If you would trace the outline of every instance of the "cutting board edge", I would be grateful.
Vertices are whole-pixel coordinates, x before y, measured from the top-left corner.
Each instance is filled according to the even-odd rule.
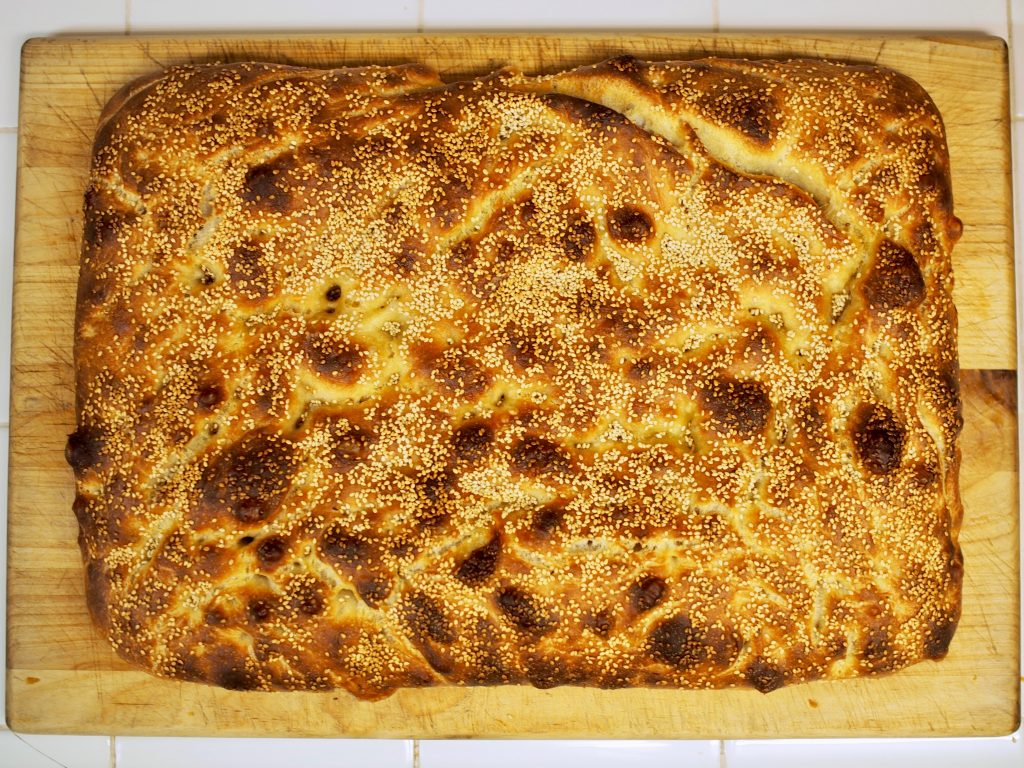
[[[992,54],[1002,62],[1002,80],[1009,82],[1009,50],[1007,40],[998,36],[967,31],[952,31],[930,34],[907,32],[877,32],[868,30],[825,31],[775,30],[768,34],[752,30],[729,32],[699,32],[683,28],[666,31],[637,29],[624,33],[599,28],[590,30],[545,31],[517,30],[502,31],[486,30],[460,30],[381,32],[339,30],[335,32],[298,31],[281,34],[263,31],[222,33],[190,32],[174,35],[164,33],[98,34],[70,34],[29,38],[22,44],[20,76],[23,86],[25,75],[38,61],[58,57],[58,47],[87,48],[101,45],[128,48],[142,44],[164,44],[179,42],[206,45],[216,42],[236,43],[341,42],[351,43],[378,41],[383,35],[390,42],[414,42],[419,46],[428,41],[453,42],[469,37],[479,40],[526,39],[557,42],[565,39],[606,43],[621,40],[625,46],[641,41],[677,41],[694,49],[680,55],[680,60],[720,55],[708,50],[707,42],[736,41],[753,45],[767,41],[782,47],[816,42],[831,43],[838,41],[853,43],[879,40],[929,43],[969,47]],[[781,52],[769,55],[755,54],[763,58],[795,57],[801,54]],[[643,54],[653,59],[665,59],[661,55]],[[166,66],[155,59],[155,66]]]
[[[501,718],[496,716],[491,729],[466,729],[452,725],[453,714],[443,711],[434,717],[416,718],[417,725],[427,724],[427,728],[373,727],[341,732],[340,727],[302,728],[289,723],[288,730],[273,732],[274,737],[303,738],[487,739],[698,739],[705,740],[833,738],[893,738],[1004,737],[1017,731],[1021,723],[1020,684],[1005,674],[996,682],[1006,687],[1014,705],[1012,709],[993,710],[991,706],[983,706],[969,712],[956,724],[922,721],[919,727],[888,728],[868,723],[840,729],[829,725],[796,726],[790,729],[781,728],[774,722],[740,730],[740,726],[712,731],[672,724],[641,731],[631,727],[626,718],[619,722],[603,722],[600,726],[589,728],[577,725],[573,727],[535,728],[513,731],[501,726]],[[68,723],[64,720],[24,717],[9,702],[5,719],[10,730],[23,733],[123,736],[177,736],[194,737],[200,735],[235,738],[253,737],[252,729],[241,726],[202,728],[191,722],[165,722],[158,727],[120,723],[113,725],[95,721]],[[15,670],[7,669],[7,693],[16,692]],[[164,680],[170,688],[180,685],[198,685]],[[147,674],[134,670],[121,675],[139,677]],[[547,692],[514,685],[540,696]],[[45,670],[24,670],[22,674],[33,672],[45,674]],[[712,695],[728,691],[706,691],[700,693]],[[312,695],[330,697],[331,691]],[[288,697],[289,693],[264,694]],[[20,693],[30,694],[28,685]],[[19,704],[28,700],[19,695]],[[355,705],[366,704],[353,698]]]

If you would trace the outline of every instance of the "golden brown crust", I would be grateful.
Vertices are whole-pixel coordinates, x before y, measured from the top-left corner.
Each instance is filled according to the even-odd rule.
[[[959,615],[961,573],[958,478],[960,414],[950,251],[957,237],[942,124],[928,97],[907,78],[877,68],[804,61],[649,63],[620,59],[541,79],[510,72],[448,86],[417,66],[323,71],[255,64],[179,67],[125,87],[100,118],[89,190],[76,326],[78,428],[68,441],[92,615],[120,654],[161,675],[244,689],[346,689],[366,698],[439,683],[774,688],[792,682],[887,672],[946,653]]]

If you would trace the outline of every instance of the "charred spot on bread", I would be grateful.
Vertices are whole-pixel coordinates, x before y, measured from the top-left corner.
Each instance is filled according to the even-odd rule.
[[[484,457],[488,452],[494,439],[493,431],[489,424],[479,421],[473,421],[459,427],[453,434],[451,441],[456,458],[466,461],[475,461]]]
[[[860,405],[854,416],[852,428],[853,441],[857,456],[866,468],[875,475],[886,475],[892,473],[900,466],[906,437],[905,429],[900,425],[892,411],[886,406],[876,403]]]
[[[882,311],[915,307],[925,298],[925,284],[923,276],[915,258],[911,252],[890,240],[884,239],[879,246],[872,266],[864,283],[864,291],[865,297],[872,308]]]
[[[766,386],[758,381],[737,379],[727,376],[719,376],[712,379],[702,392],[703,405],[710,415],[713,428],[723,434],[734,434],[742,436],[752,436],[762,433],[766,428],[771,410],[771,404]]]
[[[609,233],[614,241],[627,245],[645,245],[652,239],[655,231],[655,226],[650,216],[646,211],[634,206],[624,206],[612,210],[607,215],[607,225]]]
[[[255,430],[248,433],[211,462],[201,482],[202,496],[205,503],[213,508],[228,511],[239,523],[254,524],[264,520],[276,513],[291,484],[300,461],[290,440],[264,430]]]
[[[488,543],[472,551],[458,566],[456,570],[456,577],[467,586],[476,587],[480,586],[492,576],[496,569],[501,550],[501,536],[495,532]]]

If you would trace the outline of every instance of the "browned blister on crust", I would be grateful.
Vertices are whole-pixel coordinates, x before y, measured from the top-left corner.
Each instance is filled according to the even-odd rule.
[[[88,191],[75,335],[78,425],[68,441],[91,613],[118,653],[157,674],[240,689],[345,689],[375,699],[403,686],[500,684],[775,688],[800,681],[882,673],[946,655],[960,612],[958,437],[961,424],[950,252],[957,237],[942,124],[919,86],[885,69],[813,61],[649,63],[619,59],[540,79],[507,72],[447,85],[421,66],[320,71],[255,64],[178,67],[125,87],[100,118]]]

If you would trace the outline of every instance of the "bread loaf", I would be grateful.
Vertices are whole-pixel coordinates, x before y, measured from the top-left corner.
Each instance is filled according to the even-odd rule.
[[[100,119],[88,189],[75,335],[78,425],[68,442],[92,616],[118,653],[156,674],[239,689],[346,689],[365,699],[428,685],[751,686],[766,693],[786,683],[884,673],[946,654],[960,613],[958,436],[961,424],[950,252],[958,237],[942,120],[917,84],[887,69],[812,61],[709,60],[652,64],[624,58],[540,78],[509,70],[450,84],[420,65],[319,70],[264,64],[182,66],[129,85],[108,105]]]

